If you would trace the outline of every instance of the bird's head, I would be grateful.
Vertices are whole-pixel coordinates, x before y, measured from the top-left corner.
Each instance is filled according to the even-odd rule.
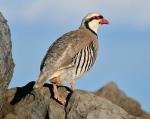
[[[100,26],[104,24],[109,24],[108,20],[106,19],[101,15],[97,13],[90,13],[88,14],[83,18],[80,28],[86,28],[97,34],[97,31]]]

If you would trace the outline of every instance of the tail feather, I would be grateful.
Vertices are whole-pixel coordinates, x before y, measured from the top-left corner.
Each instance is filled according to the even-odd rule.
[[[42,75],[41,73],[38,79],[35,83],[33,88],[35,89],[40,88],[43,86],[47,79],[47,74],[46,73],[42,73]]]

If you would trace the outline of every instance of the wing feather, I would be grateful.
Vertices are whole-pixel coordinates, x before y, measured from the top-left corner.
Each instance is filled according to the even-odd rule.
[[[77,53],[83,49],[87,46],[92,42],[97,39],[96,37],[89,33],[90,32],[84,29],[79,29],[65,34],[53,43],[48,50],[48,51],[41,64],[40,70],[42,71],[49,70],[50,73],[51,71],[50,75],[54,73],[56,71],[61,69],[68,68],[73,66],[73,59]]]

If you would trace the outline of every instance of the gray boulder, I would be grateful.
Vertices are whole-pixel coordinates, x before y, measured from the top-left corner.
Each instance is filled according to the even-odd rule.
[[[21,118],[24,119],[139,119],[139,118],[129,115],[125,110],[106,99],[95,95],[94,93],[81,90],[76,90],[76,91],[72,93],[67,87],[60,87],[58,88],[61,95],[61,96],[65,97],[67,101],[65,105],[60,104],[57,100],[54,99],[53,95],[52,86],[51,84],[47,84],[42,88],[37,90],[33,90],[33,88],[34,82],[30,82],[30,83],[23,87],[13,88],[15,89],[10,89],[6,92],[6,96],[5,98],[6,102],[7,102],[3,108],[3,118],[8,119],[12,117],[19,119]]]
[[[10,82],[13,74],[14,64],[12,57],[12,53],[11,51],[12,47],[11,40],[10,36],[11,37],[9,28],[7,24],[7,21],[0,12],[0,119],[2,114],[1,113],[2,107],[4,103],[4,98],[6,89],[7,89]]]

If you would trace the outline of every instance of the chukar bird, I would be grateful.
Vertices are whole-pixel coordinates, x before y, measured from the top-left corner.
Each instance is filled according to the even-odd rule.
[[[80,26],[79,29],[69,32],[65,34],[56,40],[49,48],[41,64],[40,71],[41,71],[39,77],[34,86],[34,88],[38,88],[42,87],[47,80],[51,81],[53,85],[53,87],[54,97],[60,101],[62,103],[64,103],[64,100],[60,98],[59,93],[57,89],[57,85],[63,85],[67,82],[69,82],[71,87],[70,87],[72,91],[75,89],[74,85],[74,81],[79,78],[92,67],[95,61],[97,55],[98,45],[98,40],[97,31],[100,26],[104,24],[108,24],[108,21],[101,15],[97,13],[89,13],[84,17]]]

